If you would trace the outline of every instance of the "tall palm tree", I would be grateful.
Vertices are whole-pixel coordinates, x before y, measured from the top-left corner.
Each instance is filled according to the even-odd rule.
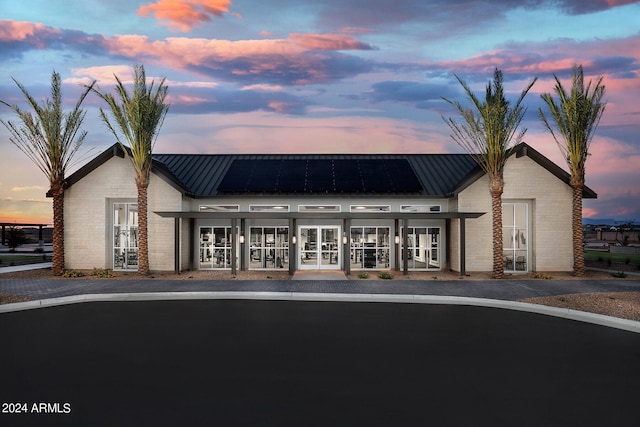
[[[64,250],[64,197],[66,173],[88,133],[80,129],[86,113],[80,107],[86,96],[93,87],[95,81],[86,87],[72,111],[68,113],[63,110],[62,103],[61,80],[60,75],[54,71],[51,78],[51,97],[40,103],[33,98],[22,84],[13,79],[24,96],[31,111],[23,110],[17,105],[0,100],[1,103],[9,107],[17,114],[20,124],[0,119],[0,121],[10,132],[9,140],[29,158],[48,178],[50,187],[49,192],[53,198],[53,248],[52,271],[53,275],[62,275],[65,267]]]
[[[504,188],[503,170],[507,160],[509,148],[522,141],[526,128],[515,135],[527,109],[522,106],[524,98],[538,78],[534,78],[522,92],[515,105],[511,106],[504,95],[502,71],[495,68],[493,80],[488,83],[486,89],[485,100],[481,100],[473,93],[467,84],[456,75],[455,77],[462,86],[471,103],[471,108],[465,107],[460,103],[444,98],[448,103],[452,104],[463,119],[459,122],[451,118],[443,118],[452,131],[451,138],[471,155],[489,178],[489,187],[492,203],[493,266],[492,277],[498,279],[504,278],[502,215],[502,196]]]
[[[170,106],[164,102],[168,92],[164,77],[156,87],[154,81],[147,87],[145,71],[143,65],[134,65],[134,82],[133,93],[129,93],[120,79],[115,74],[117,99],[112,95],[96,89],[96,93],[107,103],[115,124],[112,124],[105,110],[100,109],[100,116],[108,128],[114,135],[133,165],[137,190],[138,216],[138,273],[145,276],[149,274],[148,242],[147,223],[148,219],[147,200],[147,194],[152,164],[152,151],[165,117]],[[119,129],[128,145],[127,150],[115,127]]]
[[[573,245],[574,261],[574,275],[579,276],[585,276],[582,219],[582,199],[585,180],[585,166],[589,153],[590,144],[606,106],[603,100],[605,89],[602,76],[597,78],[593,87],[591,80],[585,87],[583,67],[575,65],[573,68],[572,85],[568,93],[558,78],[554,75],[556,83],[554,91],[558,97],[556,101],[550,93],[545,93],[541,95],[547,106],[554,126],[540,107],[539,113],[543,122],[553,137],[565,158],[571,174],[570,183],[573,191],[572,210]]]

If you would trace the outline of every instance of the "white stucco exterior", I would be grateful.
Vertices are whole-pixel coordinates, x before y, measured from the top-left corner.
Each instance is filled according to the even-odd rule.
[[[388,228],[390,268],[402,268],[400,247],[394,241],[402,232],[407,205],[440,206],[429,218],[416,214],[409,219],[408,228],[439,229],[438,268],[456,271],[492,271],[491,199],[486,175],[481,177],[449,197],[422,197],[413,195],[373,196],[302,196],[270,195],[258,196],[232,195],[201,198],[190,197],[180,186],[163,172],[152,172],[148,193],[149,264],[152,271],[199,269],[198,255],[201,248],[200,231],[202,227],[231,226],[231,219],[220,215],[207,217],[200,214],[202,205],[237,205],[237,224],[242,235],[248,238],[253,226],[288,227],[293,224],[289,238],[300,233],[300,226],[337,226],[341,237],[335,240],[351,239],[350,228],[379,226]],[[526,205],[528,215],[526,237],[528,250],[525,271],[572,271],[572,189],[556,170],[547,163],[526,155],[509,157],[504,172],[503,203],[516,203]],[[114,154],[82,174],[65,192],[65,257],[67,269],[114,268],[113,232],[113,203],[136,203],[137,195],[133,170],[129,159]],[[332,218],[330,214],[315,216],[296,215],[296,222],[290,222],[293,216],[251,216],[253,205],[283,205],[286,213],[303,212],[301,207],[312,205],[337,206],[342,219]],[[369,215],[347,220],[355,205],[375,206],[380,205],[389,206],[388,211],[373,212]],[[252,253],[248,245],[237,247],[237,259],[249,259]],[[453,213],[484,213],[477,218],[458,219]],[[290,257],[300,259],[300,248],[289,247]],[[349,243],[340,249],[347,264]],[[158,213],[186,213],[176,218]],[[463,220],[466,226],[464,235],[459,229]],[[463,250],[465,255],[464,265],[459,257]],[[422,242],[430,237],[424,233]]]
[[[504,186],[503,202],[526,202],[529,206],[529,231],[531,240],[530,248],[529,271],[569,271],[573,269],[572,248],[572,188],[527,156],[520,157],[512,156],[508,159],[504,172]],[[484,176],[458,194],[458,210],[463,211],[477,211],[488,212],[484,216],[467,222],[466,262],[468,271],[492,271],[492,230],[491,201],[488,178]]]
[[[112,207],[113,202],[135,202],[137,198],[137,190],[134,179],[134,172],[129,160],[125,158],[113,157],[65,191],[65,267],[71,269],[112,268],[113,258],[111,237],[113,228]],[[151,271],[174,270],[174,220],[152,214],[158,210],[183,210],[182,194],[160,177],[152,173],[148,190],[148,226],[150,265]]]

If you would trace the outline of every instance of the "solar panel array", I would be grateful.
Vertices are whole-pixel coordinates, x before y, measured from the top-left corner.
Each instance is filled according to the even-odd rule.
[[[342,193],[419,193],[424,190],[407,159],[389,159],[373,158],[371,159],[234,159],[218,188],[218,193],[226,194],[239,193],[294,193],[317,194]]]

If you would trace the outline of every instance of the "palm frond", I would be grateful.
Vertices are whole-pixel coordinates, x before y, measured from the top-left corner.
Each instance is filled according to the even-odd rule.
[[[584,181],[585,164],[589,154],[590,145],[607,103],[603,101],[605,93],[602,76],[597,78],[592,88],[592,80],[584,87],[584,70],[580,65],[573,68],[572,82],[570,90],[565,89],[558,77],[554,75],[556,83],[554,89],[555,99],[551,93],[543,93],[541,97],[549,109],[549,118],[540,107],[539,114],[545,126],[554,139],[562,153],[573,177]]]
[[[72,111],[68,112],[63,111],[62,102],[61,79],[59,74],[54,71],[51,78],[51,97],[40,103],[30,94],[24,85],[13,79],[23,95],[31,111],[22,110],[18,105],[0,101],[14,111],[18,119],[17,123],[10,120],[0,120],[10,133],[10,142],[23,152],[47,177],[52,185],[61,185],[64,181],[68,169],[88,133],[80,130],[86,113],[80,108],[87,95],[92,89],[95,82],[91,83],[81,95]]]
[[[527,110],[522,104],[525,97],[538,78],[533,79],[521,93],[515,104],[512,108],[504,95],[502,71],[495,69],[493,81],[488,82],[483,100],[477,97],[466,83],[459,77],[455,75],[470,102],[471,107],[465,107],[458,102],[443,98],[452,105],[461,117],[459,121],[452,118],[443,118],[451,130],[451,138],[474,158],[479,165],[489,177],[501,176],[505,165],[509,148],[523,140],[526,129],[521,130],[518,134],[518,128]]]
[[[115,95],[95,89],[95,92],[107,103],[107,110],[100,108],[100,117],[119,143],[130,150],[124,150],[130,158],[134,167],[137,178],[148,179],[148,175],[152,165],[152,151],[169,108],[165,101],[168,91],[163,77],[157,87],[154,80],[147,86],[145,71],[143,65],[135,65],[134,70],[134,81],[133,90],[130,94],[119,76],[114,76],[116,81]]]

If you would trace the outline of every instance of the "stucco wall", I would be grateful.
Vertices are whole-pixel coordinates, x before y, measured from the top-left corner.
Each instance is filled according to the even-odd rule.
[[[97,168],[65,192],[65,256],[66,268],[73,269],[112,268],[112,203],[116,201],[136,202],[137,192],[134,180],[133,170],[128,159],[114,157]],[[154,271],[174,270],[174,234],[173,219],[166,219],[154,214],[154,211],[180,210],[182,205],[182,196],[178,191],[156,175],[152,174],[148,191],[148,225],[150,269]]]
[[[503,202],[526,202],[530,205],[529,210],[530,258],[528,267],[530,271],[571,271],[573,262],[571,216],[572,190],[569,186],[532,160],[526,156],[519,158],[511,156],[506,164],[504,173],[505,183]],[[480,218],[467,221],[466,267],[468,271],[492,271],[491,201],[488,186],[488,178],[484,176],[460,193],[458,197],[458,211],[488,212]]]

